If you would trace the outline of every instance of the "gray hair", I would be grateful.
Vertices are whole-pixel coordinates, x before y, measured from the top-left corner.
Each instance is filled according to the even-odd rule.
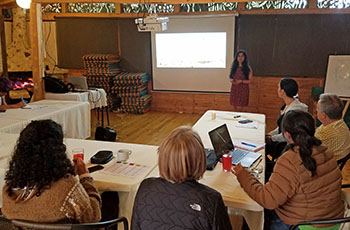
[[[340,119],[342,118],[343,106],[344,106],[343,103],[337,95],[335,94],[326,93],[321,95],[319,101],[319,106],[320,112],[324,112],[330,119]]]

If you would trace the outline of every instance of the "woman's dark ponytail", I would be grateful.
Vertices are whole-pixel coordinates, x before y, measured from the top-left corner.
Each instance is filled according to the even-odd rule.
[[[286,113],[284,117],[282,122],[282,126],[283,132],[287,132],[290,133],[294,143],[290,144],[290,148],[298,147],[299,151],[300,157],[304,166],[308,170],[312,172],[312,176],[316,175],[316,162],[312,155],[312,151],[314,146],[319,146],[322,142],[314,136],[315,131],[314,120],[312,116],[309,113],[297,110],[295,111],[290,111]]]

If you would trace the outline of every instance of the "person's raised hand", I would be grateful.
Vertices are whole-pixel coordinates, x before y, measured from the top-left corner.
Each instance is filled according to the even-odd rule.
[[[76,174],[81,175],[86,173],[90,173],[89,172],[84,162],[81,158],[77,158],[73,160]]]
[[[238,165],[232,167],[231,170],[232,173],[237,176],[241,171],[245,170],[243,166],[239,163],[240,164],[236,164]]]

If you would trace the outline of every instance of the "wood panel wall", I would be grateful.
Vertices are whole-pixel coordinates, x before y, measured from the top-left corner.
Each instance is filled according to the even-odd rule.
[[[194,114],[203,113],[207,110],[212,109],[218,110],[233,111],[233,107],[229,104],[229,94],[190,93],[162,92],[152,91],[151,111],[168,112],[193,113]],[[277,87],[281,77],[254,77],[250,87],[250,98],[249,105],[241,110],[247,112],[261,113],[266,115],[267,131],[271,130],[275,126],[275,122],[277,118],[280,107],[283,105],[283,101],[277,96]],[[299,98],[301,101],[309,106],[309,111],[313,113],[314,111],[314,104],[311,95],[312,87],[322,87],[324,82],[323,78],[295,78],[299,86]]]

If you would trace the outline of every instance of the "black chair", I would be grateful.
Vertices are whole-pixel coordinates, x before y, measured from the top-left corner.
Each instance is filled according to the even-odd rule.
[[[341,159],[337,161],[338,164],[341,171],[343,169],[346,163],[350,158],[350,152],[348,155]]]
[[[128,222],[126,218],[124,217],[120,217],[115,219],[102,222],[93,223],[77,224],[59,224],[37,223],[33,222],[18,220],[9,220],[4,217],[5,216],[0,216],[0,220],[12,223],[12,225],[18,229],[23,229],[44,230],[83,230],[100,229],[108,229],[112,227],[117,225],[118,223],[122,222],[124,227],[124,230],[128,230]]]

